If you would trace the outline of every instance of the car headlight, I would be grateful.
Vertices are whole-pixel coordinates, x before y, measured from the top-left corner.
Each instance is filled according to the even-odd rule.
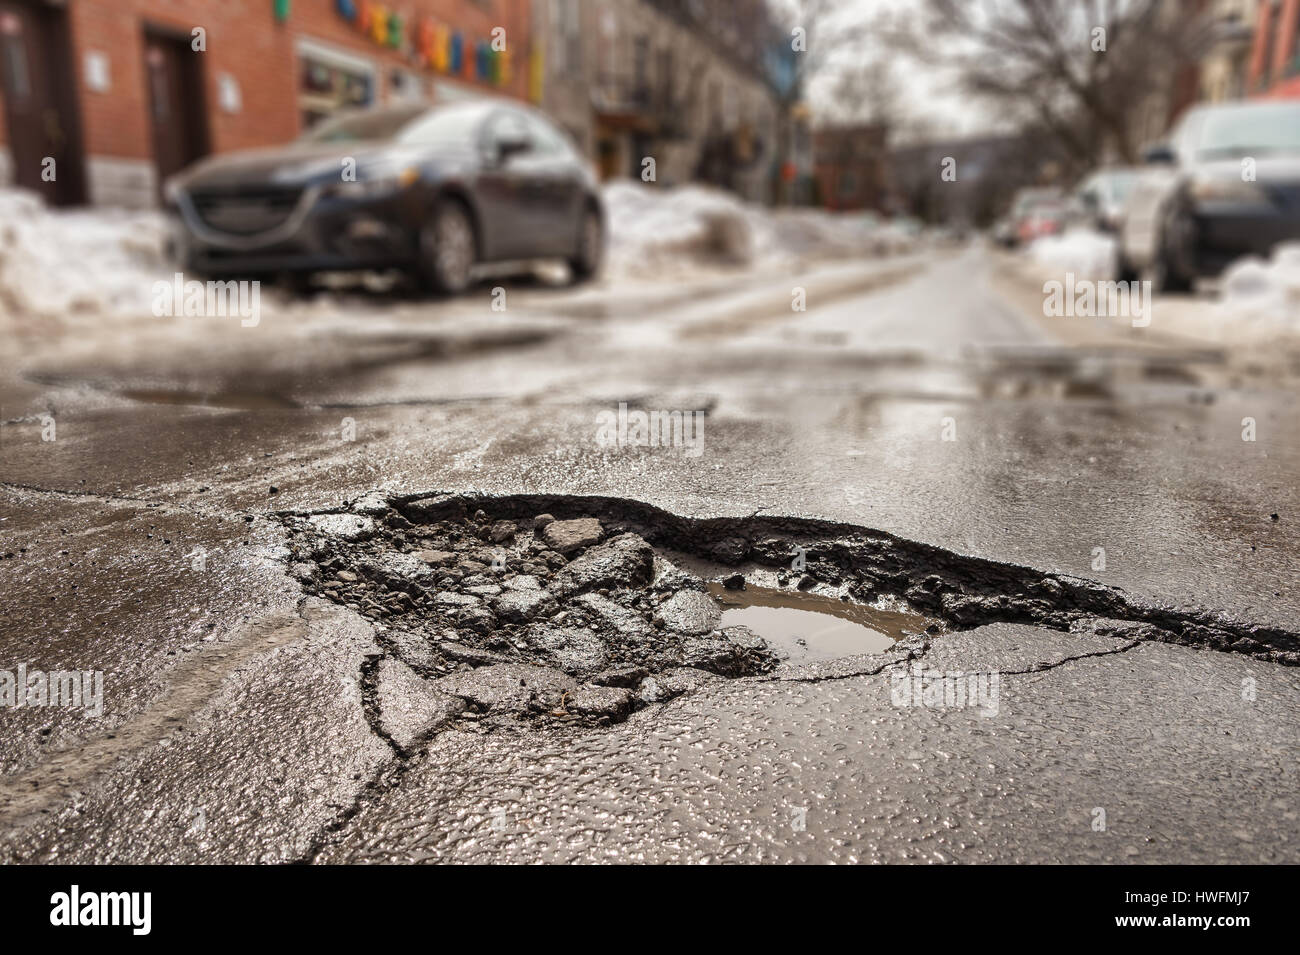
[[[373,198],[391,194],[406,188],[419,179],[419,171],[414,167],[409,167],[394,173],[363,178],[353,181],[345,181],[334,184],[326,189],[327,194],[345,198]]]
[[[1203,177],[1195,177],[1189,184],[1189,195],[1197,201],[1230,202],[1244,204],[1269,205],[1267,195],[1257,184],[1232,177]]]

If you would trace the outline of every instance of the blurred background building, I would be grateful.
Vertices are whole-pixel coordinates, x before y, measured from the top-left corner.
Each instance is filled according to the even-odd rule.
[[[859,210],[886,211],[890,193],[888,139],[888,127],[882,123],[869,123],[860,125],[829,126],[816,130],[813,135],[817,197],[825,208],[836,210]]]
[[[558,0],[538,4],[536,23],[544,38],[536,45],[545,62],[540,102],[593,157],[603,177],[643,178],[644,159],[655,159],[654,181],[667,186],[697,180],[729,189],[750,200],[765,201],[771,197],[780,144],[788,139],[789,109],[781,97],[782,59],[773,52],[789,46],[763,0],[743,0],[738,4],[714,4],[677,0]]]
[[[201,0],[3,0],[0,4],[0,181],[37,189],[52,203],[151,205],[164,178],[207,153],[285,142],[339,107],[372,105],[414,95],[438,99],[489,93],[527,96],[531,30],[529,0],[405,0],[400,6],[357,0],[247,0],[220,4]],[[43,157],[54,157],[59,173],[52,183],[40,177]],[[505,28],[505,51],[492,50],[493,28]]]
[[[441,100],[491,94],[531,99],[558,120],[605,176],[641,176],[644,157],[655,158],[655,183],[708,182],[756,201],[772,197],[783,160],[796,148],[791,112],[788,39],[763,0],[745,0],[737,6],[668,0],[404,0],[398,4],[358,0],[246,0],[216,3],[202,0],[0,0],[0,182],[36,189],[52,204],[151,205],[164,178],[207,153],[285,142],[340,107],[378,105],[409,97]],[[44,158],[54,157],[60,175],[51,183],[39,177]]]
[[[1245,95],[1254,30],[1256,0],[1216,0],[1210,6],[1210,23],[1211,37],[1201,64],[1201,91],[1203,99],[1214,102],[1236,99]]]
[[[1300,0],[1258,0],[1254,34],[1250,60],[1248,88],[1252,94],[1279,97],[1300,97]]]
[[[959,205],[973,222],[987,219],[985,204],[967,185],[981,180],[1001,200],[1006,190],[988,180],[1000,167],[1032,181],[1074,178],[1098,164],[1131,163],[1195,101],[1300,95],[1300,0],[1142,0],[1131,5],[1130,32],[1112,34],[1112,52],[1077,101],[1049,92],[1060,79],[1048,57],[1039,73],[999,91],[995,81],[1015,63],[990,46],[983,74],[977,61],[955,65],[966,90],[1004,103],[996,125],[962,142],[941,127],[901,137],[887,69],[861,58],[833,63],[792,49],[792,26],[806,26],[814,53],[861,35],[833,18],[850,7],[803,0],[277,0],[0,0],[0,184],[30,187],[52,204],[151,205],[166,177],[206,154],[286,142],[341,107],[497,95],[532,101],[567,131],[604,178],[629,177],[660,187],[692,182],[714,185],[753,201],[820,204],[833,209],[941,215]],[[885,30],[881,56],[912,57],[902,75],[909,87],[929,65],[952,66],[956,47],[944,43],[942,2],[908,0],[912,47]],[[810,106],[808,83],[812,70],[842,71],[839,110]],[[934,157],[957,157],[963,185],[940,203],[933,194]],[[1011,161],[1015,148],[1033,141],[1044,148],[1032,170]],[[58,177],[41,176],[47,159],[57,164]]]

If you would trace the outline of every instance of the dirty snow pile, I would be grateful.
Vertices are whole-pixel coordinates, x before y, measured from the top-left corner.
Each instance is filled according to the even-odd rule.
[[[166,224],[161,213],[108,210],[58,211],[47,209],[36,194],[18,190],[0,190],[0,309],[14,318],[57,319],[64,322],[118,313],[150,313],[152,283],[169,274],[164,255]]]
[[[1115,237],[1093,230],[1080,228],[1069,230],[1060,235],[1042,237],[1033,241],[1026,251],[1031,261],[1056,275],[1072,272],[1078,278],[1100,281],[1116,279],[1118,271],[1118,249]]]
[[[1226,319],[1300,334],[1300,243],[1292,242],[1276,246],[1269,261],[1252,256],[1241,259],[1232,265],[1222,276],[1220,309]]]
[[[865,216],[806,209],[774,210],[747,202],[730,193],[710,187],[690,185],[667,189],[649,186],[633,180],[615,180],[603,188],[609,236],[607,267],[610,278],[663,276],[701,266],[718,265],[755,267],[770,263],[788,262],[792,256],[844,253],[856,251],[880,252],[878,231]]]
[[[603,189],[609,241],[607,257],[610,274],[619,275],[661,271],[691,261],[712,261],[724,264],[748,264],[755,258],[761,238],[756,227],[760,225],[737,198],[719,190],[690,186],[667,190],[655,189],[630,181],[615,181]]]

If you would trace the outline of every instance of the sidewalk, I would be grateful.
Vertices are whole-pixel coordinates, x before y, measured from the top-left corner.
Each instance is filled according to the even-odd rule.
[[[999,254],[992,281],[1009,304],[1013,304],[1025,316],[1071,345],[1086,348],[1126,350],[1138,354],[1178,354],[1191,358],[1221,362],[1233,370],[1293,377],[1300,366],[1300,335],[1282,325],[1243,320],[1214,299],[1190,295],[1156,295],[1152,301],[1150,325],[1136,328],[1128,316],[1052,317],[1045,314],[1043,284],[1062,277],[1020,256]]]

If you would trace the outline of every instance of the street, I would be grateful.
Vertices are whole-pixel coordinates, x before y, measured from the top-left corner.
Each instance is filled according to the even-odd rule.
[[[1198,305],[1175,296],[1158,301],[1150,328],[1044,315],[1042,285],[981,239],[878,258],[793,261],[782,267],[645,283],[606,281],[582,291],[522,279],[486,280],[452,301],[366,291],[279,306],[247,328],[234,318],[146,319],[11,345],[0,389],[0,564],[9,657],[104,672],[103,717],[45,707],[6,712],[8,746],[0,753],[0,855],[6,862],[1296,862],[1296,741],[1300,741],[1300,351],[1180,335],[1174,312]],[[732,665],[700,665],[715,626],[678,623],[662,608],[698,591],[672,574],[779,587],[923,615],[884,652],[783,660],[761,642]],[[578,639],[547,644],[533,613],[555,613],[599,634],[597,615],[643,609],[680,652],[623,648],[613,637],[575,663]],[[995,706],[899,703],[900,673],[996,674]],[[603,412],[700,412],[694,446],[599,438]],[[649,545],[654,575],[576,567],[599,549]],[[520,618],[501,639],[502,591],[546,590],[558,603]],[[432,568],[454,613],[391,579]],[[598,521],[591,540],[570,545],[538,518]]]

